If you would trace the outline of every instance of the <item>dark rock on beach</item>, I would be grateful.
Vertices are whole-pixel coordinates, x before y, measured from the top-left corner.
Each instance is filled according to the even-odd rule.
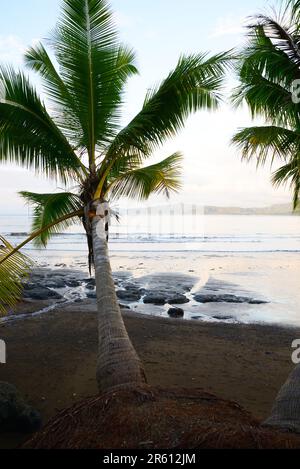
[[[91,287],[95,288],[96,286],[96,282],[94,278],[88,278],[90,279],[85,279],[82,281],[85,285],[86,283],[86,287]]]
[[[49,300],[47,299],[59,300],[63,298],[63,296],[47,287],[37,285],[33,284],[26,284],[24,287],[23,298],[25,299],[40,300]]]
[[[74,279],[66,279],[65,284],[68,287],[72,288],[76,288],[80,286],[81,284],[82,283],[78,280]]]
[[[143,300],[144,304],[163,305],[167,304],[174,305],[179,305],[189,303],[190,300],[185,296],[185,295],[174,292],[160,291],[151,291],[147,292]]]
[[[140,300],[141,299],[141,295],[138,291],[122,290],[118,290],[117,292],[117,296],[120,300],[125,301],[132,302],[136,302]]]
[[[17,389],[11,384],[0,382],[0,432],[30,433],[38,430],[41,426],[41,416],[36,410],[26,404],[23,398]]]
[[[191,291],[197,279],[187,275],[169,273],[171,274],[155,274],[146,276],[139,279],[140,283],[152,287],[144,290],[144,296],[143,300],[145,304],[162,305],[168,304],[177,305],[188,303],[190,300],[186,297],[186,293]]]
[[[246,303],[254,305],[255,304],[266,304],[266,302],[261,300],[256,300],[252,298],[233,295],[231,294],[222,294],[216,295],[201,293],[203,294],[198,294],[194,296],[195,301],[199,302],[200,303],[226,303],[239,304]]]
[[[194,301],[205,304],[206,303],[219,303],[242,304],[259,305],[268,303],[267,301],[260,299],[253,298],[248,292],[241,291],[238,285],[232,284],[211,278],[207,283],[198,293],[194,295]]]
[[[66,281],[61,277],[56,277],[58,278],[52,277],[51,279],[47,281],[47,287],[50,288],[56,288],[60,289],[61,288],[65,288],[66,286]]]
[[[167,302],[172,305],[177,305],[189,303],[189,299],[186,296],[182,295],[176,295],[168,299],[168,301]]]
[[[97,295],[96,292],[88,292],[87,294],[87,298],[90,299],[97,299]]]
[[[165,295],[158,293],[151,293],[147,295],[146,295],[143,300],[144,304],[163,305],[164,305],[168,302],[167,301],[166,295]]]
[[[172,318],[183,318],[184,316],[184,310],[180,308],[170,308],[168,312],[169,316]]]
[[[233,320],[234,318],[233,316],[219,315],[214,315],[216,316],[211,316],[215,319],[222,321],[229,320]]]

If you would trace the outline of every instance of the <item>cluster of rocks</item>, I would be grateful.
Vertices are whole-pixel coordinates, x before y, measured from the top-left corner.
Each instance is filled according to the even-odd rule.
[[[29,433],[39,430],[41,426],[41,417],[39,413],[30,406],[26,404],[20,392],[12,385],[4,382],[0,382],[0,432]]]
[[[198,279],[190,275],[168,273],[164,274],[154,274],[135,279],[130,272],[120,271],[113,274],[118,298],[122,309],[129,309],[132,304],[141,303],[145,305],[161,306],[165,308],[169,306],[168,313],[171,318],[182,318],[186,312],[178,306],[192,302],[202,304],[215,303],[261,305],[267,303],[264,299],[256,298],[244,291],[237,285],[211,278],[199,292],[191,293]],[[43,269],[36,270],[24,285],[24,299],[46,301],[50,303],[65,299],[67,289],[82,287],[78,290],[68,292],[67,296],[77,303],[85,297],[91,300],[97,299],[95,278],[85,278],[83,273],[79,271],[74,271],[63,268],[55,270]],[[223,312],[221,316],[211,316],[216,319],[233,319]],[[192,319],[199,319],[195,315]]]
[[[78,288],[82,283],[80,276],[83,274],[67,270],[58,270],[38,269],[33,272],[28,281],[25,281],[23,287],[24,287],[23,296],[24,299],[37,300],[43,301],[44,300],[61,300],[64,298],[62,294],[56,290],[71,288]]]
[[[230,294],[221,294],[215,295],[203,293],[199,293],[194,296],[195,301],[199,302],[200,303],[226,303],[237,304],[246,303],[251,305],[255,305],[266,304],[267,302],[265,301],[256,299],[249,297],[238,296]]]
[[[195,281],[193,277],[185,275],[171,274],[159,274],[155,275],[147,276],[141,278],[137,281],[133,281],[131,278],[127,279],[120,284],[122,288],[117,290],[117,295],[120,300],[129,303],[137,303],[141,302],[146,305],[164,306],[169,305],[173,306],[186,304],[190,302],[190,300],[186,294],[190,293],[194,285]],[[184,316],[184,310],[177,307],[173,307],[168,310],[169,317],[180,318]]]
[[[237,285],[217,280],[212,278],[208,282],[199,292],[194,295],[194,300],[199,303],[222,303],[239,304],[260,305],[268,303],[267,301],[260,299],[254,298],[251,296],[241,295],[240,287]]]

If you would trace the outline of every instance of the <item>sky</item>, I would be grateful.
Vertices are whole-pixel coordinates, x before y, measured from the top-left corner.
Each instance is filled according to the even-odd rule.
[[[199,0],[111,0],[122,40],[134,48],[137,54],[137,62],[140,74],[129,81],[126,94],[123,119],[125,124],[139,111],[148,88],[162,80],[176,64],[181,53],[205,52],[214,53],[241,46],[245,38],[245,25],[250,15],[270,11],[270,7],[277,4],[277,0],[215,0],[211,2]],[[173,202],[196,203],[202,205],[241,206],[245,207],[262,206],[290,202],[291,196],[288,188],[274,189],[271,184],[271,171],[269,167],[257,170],[255,163],[247,164],[241,161],[239,151],[230,145],[231,136],[239,129],[252,123],[247,109],[233,110],[225,96],[225,101],[217,112],[211,113],[204,111],[190,117],[183,131],[154,155],[155,159],[167,156],[175,151],[184,152],[183,190],[173,198]],[[55,24],[59,11],[60,0],[13,0],[1,0],[0,35],[0,62],[12,63],[16,67],[22,67],[22,55],[27,46],[44,39]],[[17,194],[21,189],[37,192],[47,192],[62,189],[55,184],[26,170],[10,166],[0,165],[0,213],[23,213],[27,209]],[[228,82],[228,91],[224,94],[229,95],[229,88],[235,84],[231,76]],[[33,82],[39,87],[36,77]]]

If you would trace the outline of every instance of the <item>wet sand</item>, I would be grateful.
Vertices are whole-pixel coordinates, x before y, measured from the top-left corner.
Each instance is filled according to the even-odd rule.
[[[291,344],[293,340],[300,337],[300,328],[287,328],[271,326],[226,324],[176,320],[137,315],[129,311],[124,311],[124,318],[131,338],[145,366],[149,382],[154,385],[170,387],[179,387],[202,388],[223,398],[235,401],[251,412],[260,420],[266,419],[270,411],[275,397],[293,367],[291,360]],[[95,371],[97,355],[97,321],[94,302],[88,301],[82,304],[74,304],[44,315],[8,323],[0,324],[0,338],[7,342],[7,364],[0,367],[0,380],[9,382],[17,386],[29,403],[40,411],[45,422],[61,409],[97,392],[95,377]],[[16,447],[25,439],[14,435],[0,437],[0,447]]]

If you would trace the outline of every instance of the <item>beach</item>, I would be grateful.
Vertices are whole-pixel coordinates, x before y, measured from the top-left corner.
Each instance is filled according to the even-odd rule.
[[[145,366],[150,385],[172,388],[201,388],[222,398],[237,402],[262,422],[269,414],[275,397],[293,367],[291,360],[291,344],[294,339],[300,337],[300,328],[292,328],[271,326],[210,323],[160,318],[136,314],[125,310],[123,314],[129,334]],[[74,304],[42,316],[29,317],[24,321],[7,322],[0,325],[0,337],[6,341],[8,350],[7,364],[1,367],[1,380],[14,383],[30,404],[40,411],[44,424],[61,409],[68,407],[81,399],[97,394],[95,374],[97,355],[97,320],[94,301],[89,301],[82,304]],[[5,448],[19,446],[27,436],[9,435],[1,435],[1,446]]]
[[[111,241],[110,246],[111,262],[117,293],[129,334],[143,362],[150,385],[171,388],[200,388],[221,398],[236,402],[261,422],[269,415],[276,395],[294,366],[291,359],[293,341],[300,338],[300,296],[299,283],[300,253],[296,250],[283,250],[290,245],[288,236],[279,250],[274,250],[274,237],[260,252],[256,249],[260,242],[251,242],[251,249],[242,242],[244,251],[237,248],[242,244],[236,239],[224,242],[217,238],[218,250],[214,241],[207,243],[203,252],[195,240],[189,244],[177,241],[154,242],[136,241]],[[0,338],[7,343],[7,364],[0,367],[0,380],[14,384],[33,407],[40,411],[44,424],[60,410],[97,393],[95,373],[97,356],[97,322],[95,281],[89,276],[86,253],[81,247],[77,251],[72,235],[56,238],[54,249],[26,251],[39,262],[25,286],[24,298],[7,317],[0,319]],[[15,435],[1,435],[0,447],[18,447],[28,437]],[[176,319],[170,318],[170,309],[180,310]]]

